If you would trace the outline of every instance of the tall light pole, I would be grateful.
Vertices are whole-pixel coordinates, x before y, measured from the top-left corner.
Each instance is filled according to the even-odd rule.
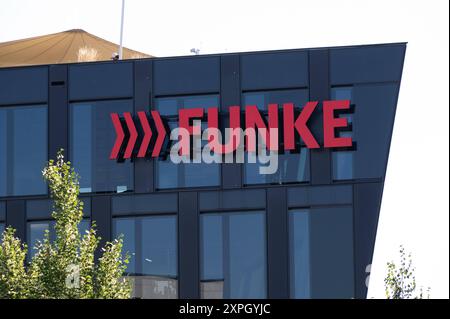
[[[122,60],[123,56],[123,30],[124,20],[124,16],[125,0],[122,0],[122,4],[121,21],[120,36],[119,53],[119,60]]]

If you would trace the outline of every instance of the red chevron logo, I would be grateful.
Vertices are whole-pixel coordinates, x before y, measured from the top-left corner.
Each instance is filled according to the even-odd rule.
[[[150,155],[149,148],[151,145],[153,135],[152,126],[156,129],[156,138],[153,149],[151,153],[151,157],[157,157],[160,155],[163,144],[167,134],[164,124],[158,111],[150,111],[154,122],[152,123],[149,119],[146,113],[142,111],[137,112],[137,118],[133,117],[130,112],[124,112],[122,120],[117,113],[111,113],[110,115],[116,134],[116,139],[110,155],[110,159],[128,159],[134,156],[139,158],[143,158]],[[139,139],[140,145],[136,155],[136,146]]]

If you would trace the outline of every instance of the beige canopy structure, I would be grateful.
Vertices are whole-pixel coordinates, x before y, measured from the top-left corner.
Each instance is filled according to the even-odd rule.
[[[111,60],[115,53],[119,51],[118,45],[98,37],[83,30],[79,29],[68,30],[68,31],[30,38],[0,43],[0,67],[47,64]],[[153,56],[146,54],[123,47],[123,59],[147,58]]]

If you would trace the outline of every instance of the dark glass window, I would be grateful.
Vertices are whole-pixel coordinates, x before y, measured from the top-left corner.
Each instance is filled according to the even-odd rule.
[[[289,243],[290,287],[290,297],[299,299],[310,298],[350,298],[354,297],[353,216],[352,206],[331,206],[329,207],[315,207],[308,209],[294,209],[289,211]]]
[[[5,229],[5,224],[6,210],[6,206],[5,202],[1,202],[0,200],[0,242],[2,239],[2,234]]]
[[[260,211],[253,212],[239,212],[215,214],[202,214],[200,219],[201,225],[201,298],[267,298],[266,244],[265,213]]]
[[[399,85],[396,83],[384,83],[370,84],[356,84],[351,87],[338,87],[331,89],[331,98],[346,99],[350,98],[352,104],[354,104],[354,110],[353,114],[346,115],[342,114],[341,117],[346,116],[352,124],[352,131],[346,133],[342,132],[341,135],[346,134],[350,134],[356,144],[355,150],[351,151],[334,151],[333,164],[333,180],[353,179],[380,178],[384,176],[385,172],[394,118],[395,105],[397,101]]]
[[[133,112],[133,104],[131,100],[122,100],[118,101],[106,101],[75,103],[71,104],[70,125],[70,156],[76,171],[80,176],[80,192],[121,192],[133,190],[133,164],[128,160],[121,163],[109,159],[112,148],[116,138],[116,134],[111,120],[110,113],[117,112],[121,117],[124,112]]]
[[[44,220],[42,221],[31,221],[27,222],[27,233],[28,255],[28,261],[35,255],[36,251],[34,248],[38,241],[42,242],[45,236],[45,232],[49,230],[50,240],[53,241],[56,239],[55,227],[55,220]],[[82,219],[78,226],[81,237],[89,230],[90,226],[90,219]]]
[[[168,154],[166,160],[156,159],[156,184],[158,189],[178,188],[187,187],[193,187],[216,186],[220,185],[220,164],[216,163],[182,163],[176,164],[171,161]],[[171,130],[178,127],[178,110],[185,108],[204,108],[205,113],[208,107],[219,107],[219,95],[207,95],[203,96],[170,97],[166,98],[156,98],[156,108],[167,122]],[[206,129],[206,121],[202,121],[202,130]],[[208,141],[202,141],[202,146],[206,145]]]
[[[48,158],[47,151],[47,105],[35,106],[5,107],[0,108],[0,196],[30,195],[47,194],[47,188],[42,176],[42,171]]]
[[[170,299],[177,298],[178,291],[177,244],[177,221],[176,216],[145,216],[147,217],[113,218],[113,230],[116,237],[123,233],[124,239],[123,253],[128,252],[131,258],[126,271],[133,284],[133,297],[144,298],[159,299],[157,298]]]
[[[272,174],[260,174],[259,169],[262,164],[258,163],[258,159],[255,163],[248,163],[248,154],[245,155],[244,174],[244,184],[248,185],[255,184],[275,184],[301,182],[308,182],[310,178],[309,150],[300,141],[300,153],[293,153],[287,152],[278,156],[278,169],[276,173]],[[282,109],[282,103],[294,103],[294,107],[300,110],[308,101],[308,89],[297,89],[293,90],[272,91],[244,93],[242,98],[243,102],[242,110],[245,111],[245,106],[252,105],[256,105],[261,112],[267,117],[267,110],[268,104],[274,103],[279,105],[279,108]],[[279,150],[284,150],[284,144],[282,140],[280,146]],[[278,116],[282,116],[281,111]]]
[[[355,284],[354,251],[353,206],[331,206],[311,207],[309,217],[309,226],[310,256],[311,298],[316,299],[341,298],[345,299],[354,298]]]
[[[293,210],[289,212],[289,236],[290,258],[290,294],[291,298],[301,299],[310,298],[310,257],[309,259],[310,249],[309,222],[309,211],[304,209],[302,210]]]
[[[332,152],[333,174],[333,180],[346,180],[354,178],[354,151],[339,151],[337,150]],[[332,89],[331,94],[333,100],[352,100],[352,87],[337,87]],[[349,124],[353,124],[353,114],[344,114],[339,117],[346,117]],[[352,131],[349,132],[344,132],[340,133],[339,137],[355,137]]]

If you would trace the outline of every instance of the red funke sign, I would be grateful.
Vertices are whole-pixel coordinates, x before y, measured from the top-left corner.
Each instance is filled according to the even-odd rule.
[[[302,140],[307,148],[312,149],[326,148],[341,149],[347,149],[353,147],[354,143],[351,137],[342,137],[338,135],[340,131],[353,129],[346,118],[339,115],[353,112],[349,100],[328,100],[321,103],[317,101],[307,102],[300,111],[295,110],[294,103],[272,104],[267,105],[267,116],[261,113],[255,105],[247,105],[242,110],[240,106],[229,106],[229,129],[246,131],[250,129],[260,132],[268,150],[277,152],[294,151],[299,147],[297,141]],[[123,118],[116,113],[110,114],[116,134],[116,139],[110,155],[110,160],[152,157],[158,157],[165,152],[163,148],[166,140],[170,135],[166,121],[160,115],[158,111],[153,110],[148,114],[140,110],[135,118],[128,112],[123,113]],[[195,120],[207,122],[208,130],[217,131],[219,127],[219,109],[215,107],[203,108],[179,109],[178,118],[178,127],[191,135],[198,134],[199,128],[192,124]],[[208,136],[212,151],[222,154],[236,151],[240,143],[245,144],[245,151],[254,151],[256,147],[256,138],[251,138],[246,134],[244,139],[234,139],[231,147],[220,142],[212,132]],[[314,114],[319,112],[320,103],[322,107],[323,141],[322,146],[313,134],[309,125]],[[190,149],[189,144],[183,144],[179,151],[183,155],[189,155]]]

